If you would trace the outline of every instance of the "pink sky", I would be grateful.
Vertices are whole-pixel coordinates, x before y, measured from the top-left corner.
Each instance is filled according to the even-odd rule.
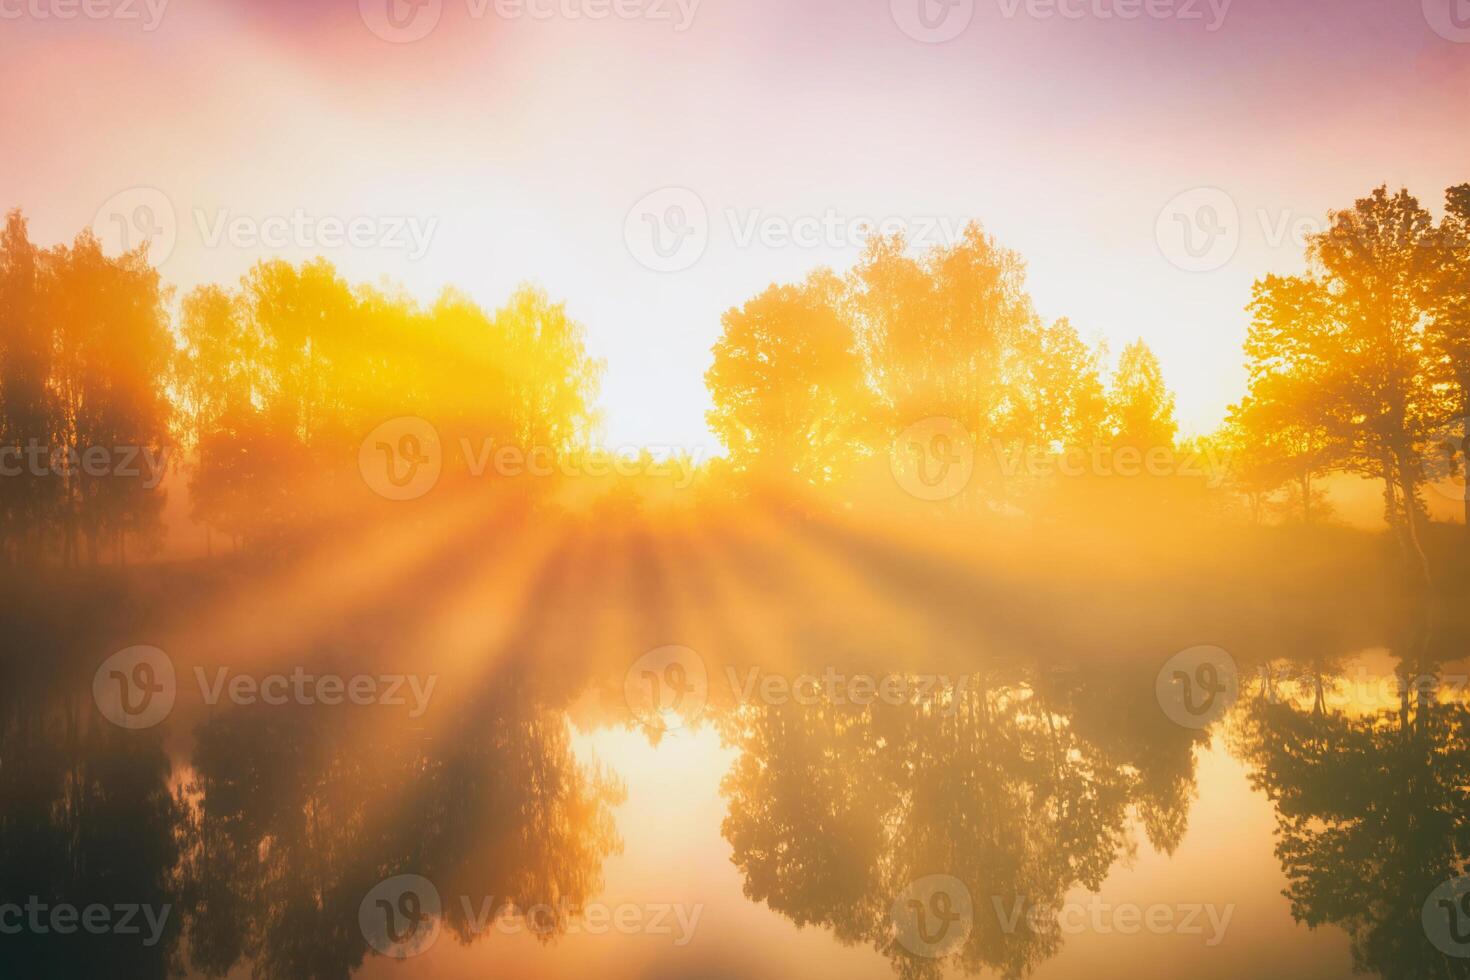
[[[327,255],[352,279],[393,278],[426,300],[450,282],[492,305],[527,278],[566,300],[609,365],[604,391],[608,443],[706,447],[704,374],[721,312],[772,282],[800,278],[817,265],[849,266],[859,247],[845,236],[808,246],[741,238],[752,219],[805,228],[827,218],[901,218],[912,230],[973,217],[1028,260],[1037,307],[1118,349],[1140,335],[1159,353],[1188,431],[1212,429],[1243,384],[1240,349],[1250,282],[1267,271],[1294,271],[1302,262],[1290,222],[1317,222],[1378,184],[1406,185],[1437,213],[1444,187],[1470,178],[1470,1],[1152,0],[1163,16],[1123,19],[1115,0],[1032,0],[976,0],[968,25],[947,43],[923,43],[900,29],[916,0],[682,0],[617,0],[639,17],[590,19],[583,0],[526,0],[548,19],[473,0],[441,0],[435,29],[413,43],[391,43],[372,33],[388,1],[154,0],[156,30],[144,0],[88,0],[96,12],[121,4],[137,17],[61,18],[75,0],[0,0],[0,207],[22,206],[39,242],[67,240],[131,187],[155,188],[173,208],[173,247],[159,268],[173,285],[234,281],[259,257]],[[624,231],[633,204],[669,185],[691,190],[708,214],[707,248],[692,266],[667,273],[646,269]],[[1239,246],[1229,260],[1192,272],[1170,263],[1155,231],[1160,212],[1177,193],[1216,187],[1236,206]],[[294,233],[283,249],[211,234],[233,219],[255,226],[296,213],[309,220],[370,218],[383,240],[353,248]],[[431,233],[418,256],[389,227],[410,220]],[[1448,4],[1466,8],[1462,42]]]

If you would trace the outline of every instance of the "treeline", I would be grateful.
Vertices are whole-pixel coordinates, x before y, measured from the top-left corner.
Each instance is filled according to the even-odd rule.
[[[1126,348],[1109,377],[1105,350],[1085,344],[1067,321],[1041,322],[1025,290],[1022,261],[972,224],[960,242],[912,255],[901,238],[871,239],[856,266],[842,276],[823,269],[799,284],[774,286],[726,315],[707,380],[714,404],[708,420],[725,445],[731,468],[820,486],[849,485],[853,474],[889,461],[897,436],[926,418],[954,419],[973,443],[976,473],[954,505],[987,510],[1044,510],[1057,502],[1056,486],[1007,454],[1039,450],[1054,457],[1078,450],[1180,453],[1196,450],[1229,464],[1221,473],[1201,474],[1193,494],[1179,480],[1131,481],[1122,501],[1142,520],[1162,512],[1155,505],[1188,498],[1191,506],[1259,521],[1271,510],[1311,522],[1327,510],[1319,478],[1337,472],[1382,480],[1387,521],[1409,557],[1424,566],[1425,486],[1440,480],[1465,487],[1466,419],[1470,417],[1470,184],[1448,189],[1445,216],[1438,224],[1406,190],[1392,196],[1382,187],[1331,219],[1307,245],[1308,272],[1296,277],[1268,276],[1254,284],[1247,355],[1250,389],[1219,432],[1181,446],[1170,395],[1155,357],[1141,341]],[[1100,466],[1080,484],[1093,504],[1116,499]],[[1114,521],[1122,512],[1094,510],[1092,516]]]
[[[174,350],[158,275],[138,251],[109,260],[93,236],[84,233],[71,245],[42,250],[30,242],[21,214],[11,211],[0,234],[0,525],[0,556],[17,563],[51,551],[69,563],[95,559],[106,551],[122,557],[129,536],[147,548],[160,540],[162,497],[155,480],[170,442],[170,403],[166,390]]]
[[[1003,462],[987,451],[998,443],[1012,448],[1086,446],[1099,441],[1136,447],[1173,446],[1177,432],[1173,397],[1166,388],[1156,357],[1141,340],[1125,348],[1110,379],[1105,370],[1106,350],[1085,343],[1067,319],[1044,323],[1026,293],[1022,260],[971,223],[959,242],[914,256],[901,237],[870,239],[857,265],[843,277],[822,269],[798,285],[777,285],[725,315],[707,381],[715,405],[707,418],[737,471],[793,478],[820,485],[838,484],[869,460],[886,460],[896,433],[931,417],[955,420],[978,448],[976,481],[966,500],[1001,500],[1005,495]]]
[[[1423,495],[1426,484],[1449,479],[1463,495],[1470,529],[1470,494],[1466,490],[1467,422],[1470,418],[1470,183],[1447,189],[1444,217],[1438,224],[1406,189],[1392,195],[1382,186],[1347,210],[1332,213],[1327,227],[1307,242],[1308,272],[1297,276],[1268,276],[1255,283],[1249,311],[1253,317],[1245,350],[1250,373],[1248,395],[1232,409],[1223,440],[1235,450],[1238,487],[1255,500],[1287,486],[1306,522],[1323,500],[1317,480],[1332,472],[1351,473],[1383,482],[1385,519],[1406,551],[1428,576],[1423,537],[1428,518]]]
[[[1136,530],[1183,511],[1191,518],[1262,520],[1273,512],[1311,523],[1328,513],[1322,477],[1343,472],[1382,481],[1385,517],[1406,557],[1427,574],[1425,487],[1445,480],[1463,489],[1470,399],[1470,184],[1448,190],[1445,215],[1437,224],[1409,193],[1379,189],[1331,219],[1308,243],[1306,274],[1257,281],[1249,308],[1248,391],[1219,432],[1183,445],[1157,357],[1140,341],[1123,349],[1114,367],[1105,348],[1085,342],[1068,320],[1042,321],[1026,291],[1022,260],[972,224],[958,242],[915,254],[901,238],[872,238],[852,270],[820,270],[798,284],[775,285],[725,314],[706,379],[713,405],[707,420],[727,451],[693,482],[720,495],[766,482],[799,486],[822,500],[852,505],[880,486],[899,500],[892,471],[898,435],[926,420],[949,420],[970,444],[974,474],[943,506],[967,512],[1032,515]],[[362,490],[356,461],[364,436],[385,419],[414,415],[483,444],[573,454],[591,444],[602,365],[587,354],[583,329],[541,291],[523,287],[492,312],[450,289],[427,308],[389,288],[350,284],[327,262],[259,262],[234,287],[202,286],[175,305],[141,250],[108,259],[91,233],[47,250],[31,244],[22,215],[10,213],[0,245],[0,558],[17,565],[48,555],[73,564],[155,549],[162,537],[163,466],[184,468],[194,520],[234,540],[267,538],[333,508],[345,481]],[[1063,480],[1036,460],[1072,452],[1092,460],[1084,479]],[[1098,453],[1173,461],[1134,480]],[[614,497],[637,509],[635,480],[615,480]],[[446,468],[465,461],[445,452]]]
[[[163,541],[164,467],[184,468],[194,520],[233,539],[266,538],[295,522],[319,515],[321,500],[332,500],[335,481],[359,480],[356,457],[365,434],[387,418],[416,414],[496,444],[562,450],[585,443],[591,434],[602,365],[586,354],[583,328],[540,291],[524,286],[491,313],[449,290],[425,309],[403,294],[346,282],[325,259],[294,266],[278,260],[259,263],[233,288],[202,286],[183,297],[174,318],[166,291],[142,249],[109,259],[89,231],[69,245],[42,250],[31,242],[21,213],[10,212],[0,242],[0,472],[0,560],[20,566],[51,558],[67,564],[126,559],[129,547],[148,553]]]
[[[796,485],[818,499],[876,513],[901,514],[918,505],[946,517],[1014,519],[1108,536],[1162,535],[1184,523],[1219,520],[1221,468],[1197,443],[1181,444],[1172,395],[1154,353],[1141,339],[1123,348],[1114,365],[1104,344],[1087,342],[1066,318],[1045,322],[1026,291],[1023,260],[971,223],[958,241],[915,254],[901,237],[872,237],[854,267],[841,275],[822,269],[797,285],[776,285],[725,315],[706,380],[714,403],[707,420],[726,448],[724,465],[735,485]]]
[[[523,286],[501,308],[488,313],[462,294],[447,290],[426,310],[406,296],[366,285],[352,287],[323,259],[298,267],[276,259],[255,265],[234,290],[205,285],[183,298],[173,373],[178,436],[193,465],[189,486],[195,519],[234,537],[262,535],[310,516],[317,502],[299,497],[300,488],[313,486],[333,500],[333,480],[361,481],[356,462],[364,437],[385,419],[415,415],[430,420],[443,433],[470,433],[497,446],[543,447],[562,452],[591,438],[602,365],[586,354],[583,327],[541,291]]]

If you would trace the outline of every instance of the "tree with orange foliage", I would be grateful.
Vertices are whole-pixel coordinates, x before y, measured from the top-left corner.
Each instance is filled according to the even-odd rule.
[[[714,348],[714,362],[706,375],[714,405],[707,418],[738,470],[823,485],[832,483],[864,452],[862,434],[871,414],[871,400],[851,323],[839,311],[841,283],[824,270],[797,286],[774,286],[722,317],[723,333]]]

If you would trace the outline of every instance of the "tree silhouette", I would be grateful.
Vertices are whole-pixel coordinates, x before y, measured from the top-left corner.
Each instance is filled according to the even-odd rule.
[[[621,787],[603,771],[575,761],[563,717],[528,707],[525,698],[507,695],[474,706],[430,746],[402,725],[356,724],[306,706],[222,714],[200,728],[194,761],[195,780],[184,795],[190,816],[182,878],[191,910],[187,933],[192,964],[207,975],[223,976],[245,958],[260,977],[346,978],[371,953],[358,923],[359,902],[380,880],[403,873],[424,876],[440,891],[444,924],[461,943],[473,943],[490,923],[473,921],[483,899],[494,899],[496,913],[547,904],[554,912],[528,924],[541,941],[551,941],[601,888],[601,862],[619,846],[608,808],[622,799]]]
[[[1250,440],[1277,443],[1266,455],[1280,458],[1307,481],[1325,458],[1347,471],[1384,480],[1386,517],[1424,580],[1431,576],[1423,541],[1426,518],[1420,492],[1425,477],[1422,452],[1433,430],[1445,417],[1444,392],[1434,384],[1428,367],[1425,328],[1442,255],[1430,216],[1406,190],[1391,195],[1381,186],[1348,210],[1332,213],[1330,226],[1308,242],[1311,270],[1301,277],[1269,277],[1257,283],[1252,305],[1254,321],[1247,351],[1252,381],[1251,398],[1236,412]]]
[[[1161,447],[1172,449],[1178,428],[1174,413],[1175,399],[1166,387],[1158,359],[1141,339],[1123,349],[1108,395],[1108,414],[1114,439],[1120,444],[1142,449]]]
[[[174,376],[186,442],[193,450],[191,498],[199,520],[236,538],[275,536],[309,506],[294,490],[313,481],[351,479],[361,441],[379,422],[414,414],[431,420],[448,440],[459,433],[478,450],[478,442],[566,452],[589,439],[597,422],[595,401],[602,365],[586,354],[584,329],[542,291],[524,286],[491,315],[457,292],[447,291],[426,311],[405,296],[366,286],[352,288],[327,261],[319,259],[296,267],[279,260],[257,264],[243,279],[238,293],[204,286],[185,299]]]
[[[58,905],[77,909],[73,932],[8,928],[4,941],[6,971],[17,976],[54,977],[114,975],[162,980],[175,974],[183,913],[177,879],[178,841],[183,815],[169,791],[170,763],[156,734],[118,730],[72,696],[53,662],[42,681],[19,682],[25,667],[8,661],[0,708],[0,905],[41,902],[43,924]],[[82,913],[91,905],[106,905],[110,924],[121,925],[118,905],[147,906],[160,929],[157,937],[141,910],[131,924],[139,931],[83,929]]]
[[[1449,457],[1443,461],[1452,470],[1458,467],[1461,487],[1465,487],[1465,535],[1470,539],[1470,432],[1470,329],[1470,184],[1461,184],[1446,190],[1446,212],[1440,226],[1441,264],[1433,290],[1433,314],[1427,326],[1427,344],[1431,378],[1446,389],[1446,412],[1455,417],[1445,420],[1446,439],[1436,449]]]
[[[125,559],[130,538],[146,553],[161,543],[162,476],[172,408],[165,389],[171,346],[164,306],[165,293],[142,248],[109,260],[89,231],[71,244],[40,252],[29,242],[23,218],[12,211],[0,243],[0,392],[5,402],[0,441],[5,450],[2,504],[16,523],[10,524],[12,556],[35,564],[53,549],[68,563],[77,564],[83,552],[95,562],[106,548],[119,563]]]
[[[1389,979],[1470,977],[1470,961],[1448,957],[1431,944],[1420,913],[1435,886],[1464,872],[1470,843],[1467,755],[1470,718],[1463,703],[1442,703],[1437,692],[1424,683],[1407,684],[1402,673],[1399,707],[1349,715],[1326,707],[1319,691],[1308,710],[1282,698],[1256,697],[1249,703],[1242,734],[1243,754],[1253,767],[1252,784],[1265,792],[1277,810],[1276,853],[1286,873],[1293,917],[1313,927],[1331,922],[1348,930],[1356,969]]]
[[[1015,676],[1006,684],[996,679],[955,695],[913,696],[905,703],[743,705],[726,723],[727,736],[741,752],[722,787],[730,806],[723,828],[750,899],[764,902],[797,924],[827,927],[843,944],[868,943],[884,953],[904,977],[937,977],[950,964],[971,975],[987,969],[1005,977],[1020,977],[1061,948],[1061,934],[1047,920],[1075,885],[1096,890],[1116,860],[1134,851],[1127,829],[1130,811],[1141,817],[1157,847],[1171,852],[1182,834],[1192,776],[1192,733],[1166,721],[1156,709],[1133,714],[1148,725],[1148,734],[1129,747],[1126,738],[1143,730],[1117,721],[1126,710],[1101,699],[1078,678],[1041,688]],[[973,904],[973,922],[964,943],[942,957],[924,958],[895,939],[891,907],[908,883],[931,874],[950,875],[965,884]],[[1183,781],[1159,780],[1144,745],[1163,741],[1182,751]],[[1106,722],[1081,730],[1066,711],[1086,704],[1106,714]],[[1136,688],[1151,698],[1151,684]]]
[[[32,440],[49,449],[57,422],[57,407],[49,385],[54,345],[50,321],[42,314],[41,252],[29,241],[26,222],[19,211],[10,211],[0,241],[0,414],[0,442],[15,453],[24,453]],[[45,525],[54,522],[61,495],[59,482],[15,464],[16,456],[6,459],[8,471],[0,481],[0,509],[8,532],[0,542],[0,547],[12,562],[30,562],[38,559]]]
[[[845,473],[858,453],[862,428],[868,418],[870,401],[852,327],[838,307],[840,283],[828,273],[817,273],[799,286],[773,286],[740,308],[728,311],[722,318],[723,334],[714,349],[714,362],[706,377],[715,406],[708,415],[710,425],[726,446],[733,464],[743,470],[790,477],[815,485],[829,484]]]

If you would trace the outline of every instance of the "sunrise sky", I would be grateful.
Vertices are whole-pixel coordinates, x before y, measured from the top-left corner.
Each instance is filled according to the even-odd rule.
[[[722,312],[776,281],[796,280],[820,264],[845,269],[859,253],[856,239],[799,245],[743,236],[753,218],[799,229],[832,219],[894,218],[931,240],[972,217],[1028,261],[1031,291],[1044,317],[1069,316],[1084,336],[1107,338],[1114,352],[1139,335],[1158,352],[1187,432],[1211,430],[1243,388],[1244,307],[1254,277],[1301,267],[1294,221],[1316,222],[1382,182],[1408,186],[1438,215],[1444,187],[1470,179],[1470,15],[1462,0],[1153,1],[1166,16],[1123,18],[1113,0],[982,0],[929,10],[964,29],[945,43],[927,43],[902,29],[919,23],[900,0],[619,0],[631,17],[590,18],[579,0],[424,1],[397,9],[398,22],[433,27],[410,44],[383,39],[386,1],[88,0],[105,18],[74,13],[81,0],[0,0],[0,207],[22,206],[40,243],[69,239],[137,187],[160,191],[175,213],[161,274],[176,287],[236,280],[257,258],[327,256],[353,281],[390,277],[426,301],[449,283],[494,306],[522,279],[542,285],[588,327],[590,349],[609,364],[603,390],[607,443],[710,449],[703,378]],[[1237,210],[1238,250],[1217,268],[1194,272],[1173,265],[1155,230],[1170,199],[1198,187],[1220,188]],[[689,189],[708,215],[708,246],[690,267],[663,273],[645,267],[626,233],[634,204],[666,186]],[[355,246],[294,239],[283,249],[215,234],[239,217],[248,225],[300,214],[305,221],[369,219],[388,244]]]

